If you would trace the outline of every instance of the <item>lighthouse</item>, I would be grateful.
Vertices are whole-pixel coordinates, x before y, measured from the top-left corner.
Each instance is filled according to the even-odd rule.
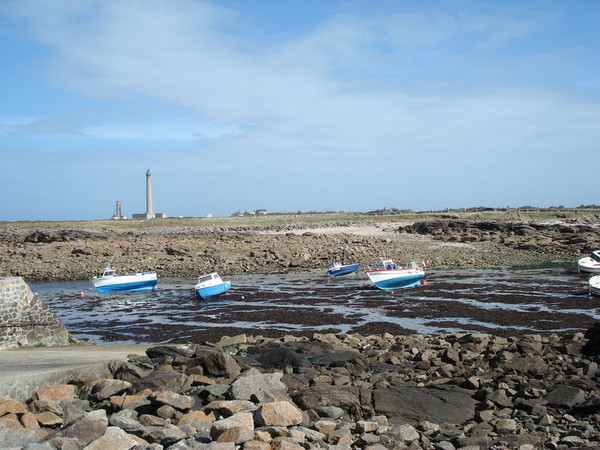
[[[146,173],[146,214],[133,214],[133,219],[145,219],[160,218],[164,218],[167,216],[162,213],[154,213],[153,209],[152,190],[152,178],[151,171],[148,169]]]
[[[152,201],[152,185],[151,174],[150,170],[147,170],[146,175],[146,214],[149,218],[153,218],[154,216]]]

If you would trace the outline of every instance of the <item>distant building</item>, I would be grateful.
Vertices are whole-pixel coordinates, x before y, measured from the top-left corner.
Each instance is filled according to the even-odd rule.
[[[121,203],[120,201],[116,201],[116,205],[114,214],[113,215],[112,219],[117,220],[122,220],[126,219],[126,216],[123,216],[121,210]]]
[[[167,218],[164,213],[153,213],[152,194],[152,185],[151,174],[150,170],[147,170],[146,175],[146,214],[133,214],[132,218],[137,219]]]

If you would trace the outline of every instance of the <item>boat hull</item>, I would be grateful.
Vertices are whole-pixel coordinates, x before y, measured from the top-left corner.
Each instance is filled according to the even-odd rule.
[[[330,269],[327,272],[330,277],[337,277],[351,275],[355,273],[360,267],[360,264],[349,264],[351,265],[346,265]]]
[[[216,297],[228,291],[231,287],[231,282],[223,282],[223,283],[211,286],[200,288],[196,288],[195,291],[196,295],[204,300]]]
[[[100,293],[123,292],[153,291],[157,289],[157,278],[156,274],[152,273],[150,274],[129,275],[112,277],[109,279],[99,278],[91,281],[92,283]]]
[[[409,269],[392,269],[388,270],[378,270],[366,271],[367,276],[376,287],[383,290],[389,290],[412,287],[424,284],[425,273],[423,270]]]
[[[578,268],[579,272],[596,273],[600,274],[600,263],[594,260],[590,257],[581,258],[578,262]]]
[[[596,296],[600,296],[600,275],[596,275],[596,276],[591,277],[589,281],[589,288],[590,294]]]

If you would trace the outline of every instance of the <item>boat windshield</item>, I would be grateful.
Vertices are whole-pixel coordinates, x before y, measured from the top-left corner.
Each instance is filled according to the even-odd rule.
[[[210,281],[212,279],[212,275],[206,275],[198,278],[198,283],[202,283],[208,281]]]
[[[112,270],[105,270],[103,274],[103,276],[113,276],[115,275],[115,271],[111,269]]]
[[[600,262],[600,251],[594,251],[593,253],[592,251],[591,257],[594,261],[599,262]]]
[[[384,260],[383,258],[379,258],[376,262],[375,265],[375,269],[378,270],[392,270],[396,269],[396,266],[391,259],[389,260]]]

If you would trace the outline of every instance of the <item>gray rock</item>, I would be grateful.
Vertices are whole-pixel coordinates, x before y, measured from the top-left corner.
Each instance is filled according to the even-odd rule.
[[[208,375],[220,377],[226,377],[230,379],[235,379],[242,370],[236,360],[230,354],[222,352],[214,352],[202,358],[202,364]]]
[[[287,387],[281,380],[283,373],[257,373],[241,376],[231,385],[230,394],[234,399],[245,400],[251,400],[254,396],[260,402],[273,398],[279,398],[283,399],[286,395]]]
[[[449,386],[442,386],[433,388],[398,387],[387,389],[377,389],[373,391],[373,401],[376,412],[398,419],[414,423],[427,420],[439,423],[459,424],[471,419],[475,416],[475,410],[476,402],[467,391],[460,388]]]
[[[132,384],[132,392],[137,393],[145,389],[149,389],[155,391],[171,391],[176,393],[180,393],[188,389],[191,385],[190,379],[185,375],[172,370],[164,370],[160,371],[154,371],[143,378],[133,383]]]
[[[355,387],[349,387],[343,388],[331,386],[331,387],[314,386],[292,394],[293,401],[303,409],[310,409],[317,410],[323,405],[339,407],[347,411],[352,407],[357,408],[360,404],[359,389]]]
[[[92,399],[97,401],[101,401],[106,399],[121,392],[126,390],[132,386],[132,384],[128,382],[120,380],[114,379],[101,379],[93,382],[88,392],[88,396]]]
[[[174,358],[182,356],[187,358],[191,357],[195,354],[197,347],[195,344],[177,344],[179,345],[159,346],[152,347],[146,350],[148,357],[152,359],[161,357],[166,356]]]
[[[584,391],[577,387],[565,385],[557,385],[544,397],[548,404],[557,406],[572,407],[575,405],[584,401],[586,396]]]
[[[145,431],[142,437],[150,443],[156,443],[166,447],[186,438],[187,437],[186,433],[181,430],[177,427],[173,425],[168,425],[163,427],[151,426],[146,427]]]
[[[277,347],[268,350],[256,356],[256,360],[260,363],[263,368],[268,369],[272,368],[279,369],[284,369],[288,367],[295,369],[310,367],[312,367],[312,363],[304,356],[289,348],[283,347]]]

